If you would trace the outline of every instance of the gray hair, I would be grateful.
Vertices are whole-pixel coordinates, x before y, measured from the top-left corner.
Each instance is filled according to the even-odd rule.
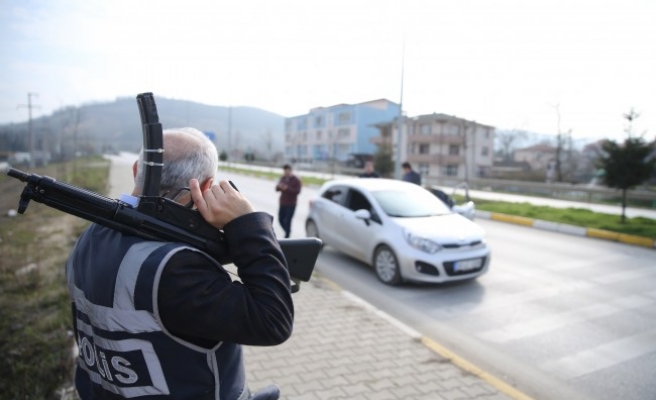
[[[164,148],[162,173],[160,187],[162,193],[175,189],[188,186],[190,179],[195,178],[201,183],[210,178],[214,178],[218,168],[218,152],[213,142],[202,132],[197,129],[187,127],[181,128],[167,129],[163,131]],[[141,149],[137,163],[137,173],[135,177],[135,186],[143,190],[144,176],[143,149]]]

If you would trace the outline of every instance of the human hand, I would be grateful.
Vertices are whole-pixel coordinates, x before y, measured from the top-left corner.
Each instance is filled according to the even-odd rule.
[[[209,189],[201,193],[198,180],[192,178],[189,185],[192,198],[196,207],[204,219],[213,226],[220,230],[228,223],[236,218],[255,211],[249,201],[226,180],[221,180],[218,185],[214,185]]]

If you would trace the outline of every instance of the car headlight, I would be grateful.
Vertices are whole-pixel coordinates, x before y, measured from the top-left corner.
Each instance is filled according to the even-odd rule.
[[[404,234],[407,242],[413,247],[425,252],[432,254],[442,249],[442,248],[439,244],[435,242],[420,236],[418,236],[410,232],[406,231]]]

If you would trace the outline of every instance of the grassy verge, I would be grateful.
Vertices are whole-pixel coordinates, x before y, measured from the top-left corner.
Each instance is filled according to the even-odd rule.
[[[605,230],[624,234],[641,236],[656,239],[656,221],[648,218],[639,217],[627,219],[625,224],[621,224],[619,215],[599,213],[584,209],[564,209],[545,206],[538,206],[527,203],[515,203],[474,199],[477,210],[486,211],[518,216],[583,227]],[[223,170],[268,179],[279,179],[280,173],[247,170],[233,167],[222,169]],[[326,181],[320,178],[299,176],[304,185],[320,185]],[[457,196],[453,196],[457,202],[462,202],[464,198]]]
[[[9,218],[6,212],[8,208],[16,208],[24,184],[4,175],[0,180],[0,189],[3,194],[0,230],[0,350],[3,355],[0,359],[0,399],[50,399],[61,398],[56,394],[62,387],[70,384],[73,364],[71,350],[73,345],[70,302],[65,281],[65,262],[71,247],[88,222],[32,201],[24,215]],[[44,175],[101,193],[106,193],[108,178],[108,161],[98,158],[77,160],[75,164],[56,164],[30,171],[40,175]]]
[[[472,199],[476,205],[476,209],[486,211],[518,216],[583,227],[598,229],[625,234],[641,236],[656,239],[656,221],[652,219],[641,217],[627,218],[625,224],[621,224],[619,215],[594,212],[587,209],[575,208],[564,209],[545,206],[538,206],[527,203],[514,203],[493,201],[478,199]]]

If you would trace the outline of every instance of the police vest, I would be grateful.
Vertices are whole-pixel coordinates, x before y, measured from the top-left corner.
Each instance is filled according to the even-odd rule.
[[[177,252],[184,249],[199,251],[179,243],[148,241],[98,225],[92,224],[80,237],[67,263],[67,278],[70,295],[74,302],[73,317],[79,353],[76,372],[76,386],[82,400],[97,399],[145,398],[149,400],[162,399],[203,399],[240,400],[248,397],[241,345],[231,343],[220,343],[209,349],[191,343],[174,336],[165,329],[159,317],[157,298],[160,275],[168,260]],[[222,267],[208,256],[208,261]]]

